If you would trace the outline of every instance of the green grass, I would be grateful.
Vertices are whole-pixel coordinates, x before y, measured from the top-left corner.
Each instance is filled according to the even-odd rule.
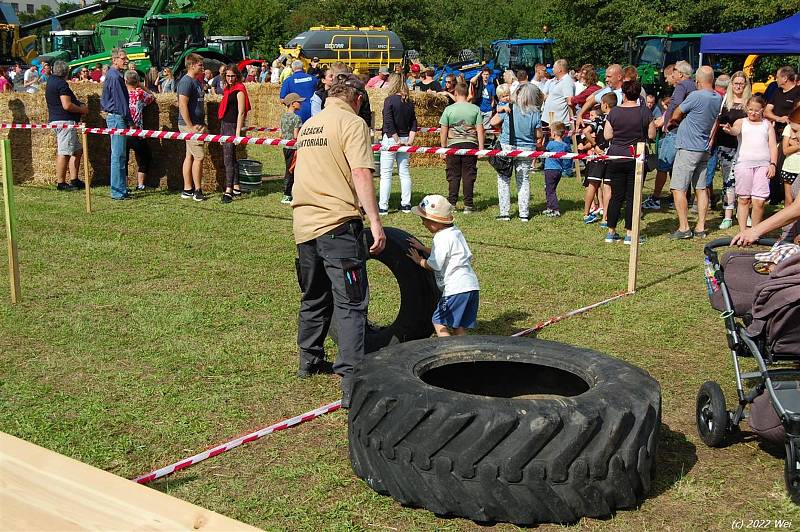
[[[22,303],[10,307],[5,273],[0,284],[0,429],[127,478],[170,463],[213,444],[338,399],[338,386],[332,377],[298,381],[295,336],[299,295],[294,271],[290,208],[279,204],[281,186],[272,182],[262,192],[223,206],[217,194],[204,204],[181,200],[174,193],[150,192],[122,204],[108,200],[108,189],[95,189],[95,213],[85,215],[82,195],[29,186],[17,188]],[[620,512],[610,520],[582,519],[577,528],[596,530],[687,530],[730,529],[733,519],[787,519],[800,524],[800,513],[784,495],[782,449],[766,448],[751,438],[723,449],[709,450],[696,437],[693,399],[700,384],[709,378],[721,382],[732,406],[733,377],[720,319],[707,303],[702,271],[702,241],[672,242],[665,235],[675,227],[674,213],[662,211],[645,217],[638,292],[587,314],[547,327],[539,337],[594,348],[646,368],[662,384],[663,425],[654,490],[639,510]],[[155,483],[152,487],[256,526],[272,529],[337,530],[472,530],[478,526],[464,519],[443,520],[424,510],[409,509],[376,494],[351,473],[347,451],[346,417],[341,411],[250,444]],[[601,229],[581,223],[582,190],[572,178],[561,182],[563,218],[534,217],[529,224],[496,222],[496,183],[486,163],[481,163],[476,200],[481,212],[456,218],[471,246],[482,291],[478,333],[507,335],[543,319],[605,298],[626,287],[628,247],[603,244]],[[371,262],[372,318],[384,322],[397,311],[397,288],[384,266]],[[446,191],[443,169],[413,168],[415,203],[425,194]],[[401,227],[430,242],[417,217],[394,212],[384,219],[386,225]],[[279,150],[263,151],[266,173],[282,173]],[[542,174],[535,174],[532,210],[543,210]],[[4,265],[6,245],[1,245],[0,260]],[[710,228],[720,223],[715,212]]]

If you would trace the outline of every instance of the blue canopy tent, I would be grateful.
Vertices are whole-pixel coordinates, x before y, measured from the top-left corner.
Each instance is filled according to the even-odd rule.
[[[767,55],[800,54],[800,12],[781,21],[750,29],[718,34],[708,34],[701,37],[700,54],[746,55],[752,54]]]

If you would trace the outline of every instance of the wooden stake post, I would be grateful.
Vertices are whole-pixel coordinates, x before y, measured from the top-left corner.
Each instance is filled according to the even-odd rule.
[[[16,238],[16,215],[14,201],[10,140],[4,139],[0,151],[0,170],[2,174],[5,224],[7,237],[8,268],[9,272],[11,303],[16,304],[20,298],[20,276]]]
[[[82,141],[83,153],[82,158],[83,162],[85,189],[85,201],[87,214],[91,214],[92,210],[91,197],[91,179],[89,169],[88,140],[88,136],[84,126],[81,130],[82,136]]]
[[[578,133],[577,128],[577,120],[575,123],[575,127],[572,134],[572,142],[573,152],[578,153],[577,140]],[[582,179],[580,167],[580,162],[577,158],[574,161],[574,169],[577,181],[582,184]]]
[[[645,143],[638,143],[636,149],[635,178],[633,200],[633,216],[631,232],[631,241],[629,263],[628,284],[627,289],[629,293],[635,292],[637,276],[640,227],[641,209],[641,201],[643,185],[645,174],[644,161]]]

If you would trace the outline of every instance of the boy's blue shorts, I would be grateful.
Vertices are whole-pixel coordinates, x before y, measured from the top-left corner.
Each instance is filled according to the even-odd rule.
[[[477,323],[477,315],[479,303],[479,291],[475,290],[468,292],[456,294],[448,296],[442,296],[437,305],[432,317],[432,323],[445,325],[451,328],[475,328]]]

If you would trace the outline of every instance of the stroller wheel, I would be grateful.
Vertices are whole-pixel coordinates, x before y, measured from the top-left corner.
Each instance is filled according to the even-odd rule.
[[[800,505],[800,438],[787,437],[785,446],[786,450],[785,465],[785,481],[787,490],[793,503]]]
[[[729,417],[726,407],[725,398],[723,392],[718,384],[712,381],[707,381],[701,386],[697,396],[696,409],[696,419],[699,435],[705,444],[711,447],[719,447],[723,443],[729,424]]]

